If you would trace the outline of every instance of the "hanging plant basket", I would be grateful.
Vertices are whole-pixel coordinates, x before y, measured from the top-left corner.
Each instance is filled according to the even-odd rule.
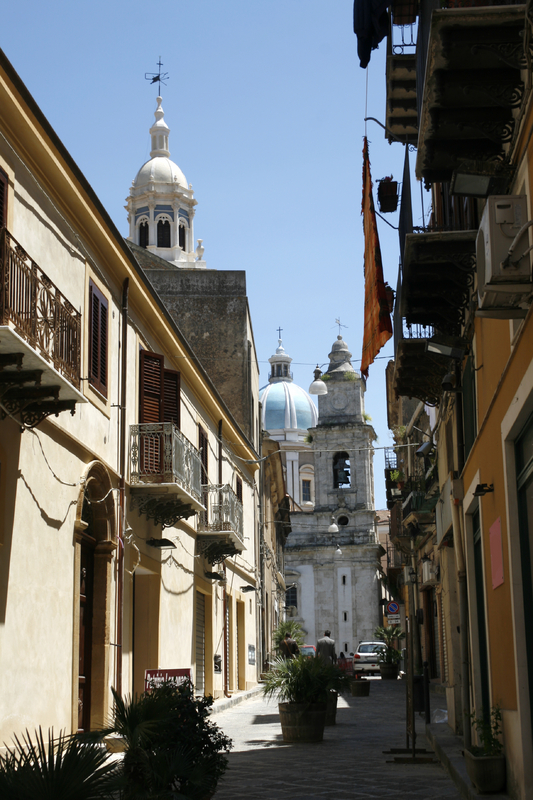
[[[393,0],[391,5],[392,15],[392,22],[396,25],[405,25],[414,23],[416,20],[418,9],[418,0]]]
[[[380,211],[382,213],[390,213],[396,211],[398,203],[398,183],[389,178],[386,178],[379,181],[378,186],[378,199]]]

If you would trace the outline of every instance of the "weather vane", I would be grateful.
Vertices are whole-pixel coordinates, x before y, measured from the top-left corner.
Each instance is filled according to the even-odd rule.
[[[343,324],[341,324],[340,317],[335,319],[335,324],[338,325],[339,329],[339,337],[341,334],[341,328],[347,328],[349,327]]]
[[[157,64],[159,68],[159,73],[145,73],[145,79],[150,81],[151,84],[158,83],[159,85],[158,93],[161,94],[161,90],[160,87],[162,82],[166,87],[166,80],[169,78],[168,73],[161,72],[161,67],[164,65],[161,61],[161,55]]]

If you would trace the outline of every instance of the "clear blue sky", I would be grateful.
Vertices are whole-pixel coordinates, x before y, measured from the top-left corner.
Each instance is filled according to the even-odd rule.
[[[149,158],[149,130],[154,118],[156,88],[143,79],[145,72],[156,72],[159,55],[170,78],[162,93],[166,120],[170,128],[170,154],[192,184],[198,201],[194,236],[204,239],[206,266],[218,269],[245,269],[262,385],[267,382],[267,360],[277,346],[277,328],[281,325],[284,348],[292,356],[295,382],[308,389],[315,364],[325,363],[338,332],[335,319],[340,317],[356,369],[361,357],[364,294],[361,184],[365,107],[367,115],[385,121],[385,42],[374,52],[367,72],[359,67],[352,25],[352,0],[170,0],[166,3],[112,0],[81,3],[24,1],[3,6],[0,45],[99,197],[122,234],[128,234],[124,202],[137,169]],[[389,145],[376,123],[367,123],[373,181],[391,173],[401,181],[404,150],[400,144]],[[392,444],[387,428],[384,374],[387,357],[371,366],[365,403],[379,437],[378,446]],[[398,261],[398,234],[378,218],[386,280],[395,287]],[[375,453],[376,508],[385,508],[382,450]],[[379,355],[393,356],[392,339]],[[392,225],[398,225],[398,213],[386,215]]]

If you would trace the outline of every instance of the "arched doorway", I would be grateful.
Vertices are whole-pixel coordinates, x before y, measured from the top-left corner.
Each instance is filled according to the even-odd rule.
[[[110,638],[113,597],[113,557],[116,545],[115,505],[109,473],[102,463],[95,461],[88,465],[77,504],[75,528],[75,556],[73,670],[73,703],[72,726],[74,731],[83,731],[102,726],[109,710],[110,671],[113,665],[110,655]]]

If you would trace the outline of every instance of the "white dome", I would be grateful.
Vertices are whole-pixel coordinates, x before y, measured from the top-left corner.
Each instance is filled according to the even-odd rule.
[[[169,185],[178,184],[183,188],[188,189],[188,183],[181,169],[169,158],[164,156],[155,156],[145,163],[140,169],[133,182],[133,188],[138,190],[143,189],[151,183],[159,183]]]
[[[315,427],[318,421],[318,413],[313,401],[306,391],[289,380],[268,384],[261,392],[260,399],[262,406],[262,420],[264,429],[268,431],[277,430],[305,430]]]

